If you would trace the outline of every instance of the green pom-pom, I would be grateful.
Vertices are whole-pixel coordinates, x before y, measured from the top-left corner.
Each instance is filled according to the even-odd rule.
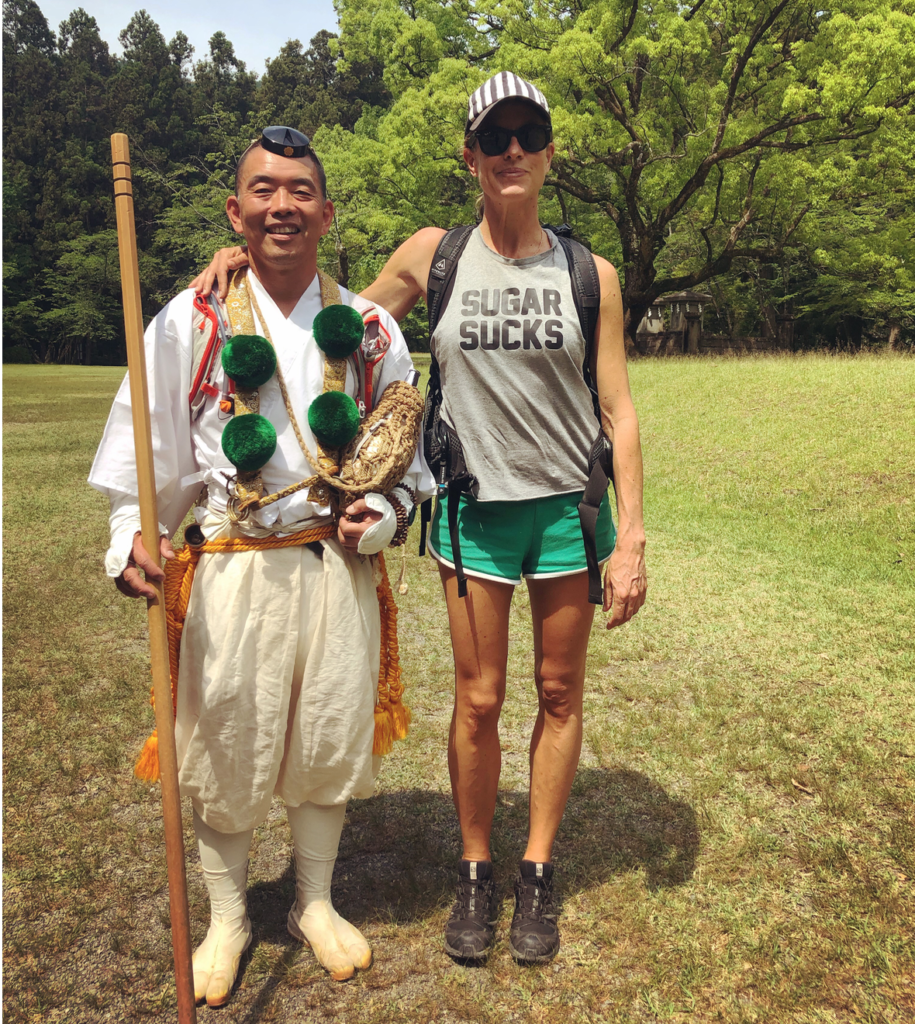
[[[358,408],[354,400],[343,392],[327,392],[315,398],[308,410],[308,423],[315,437],[326,447],[340,447],[349,443],[358,432],[360,420]]]
[[[348,357],[358,348],[362,341],[365,327],[362,317],[356,309],[347,305],[338,304],[324,307],[313,320],[313,336],[318,347],[330,358],[339,359]]]
[[[243,388],[256,388],[267,382],[275,373],[277,364],[276,355],[272,345],[265,338],[255,335],[238,335],[229,339],[222,351],[222,366],[229,377]]]
[[[272,456],[276,448],[277,442],[276,432],[270,421],[263,416],[251,413],[235,417],[227,423],[222,435],[222,449],[227,458],[240,472],[253,472],[264,466]]]

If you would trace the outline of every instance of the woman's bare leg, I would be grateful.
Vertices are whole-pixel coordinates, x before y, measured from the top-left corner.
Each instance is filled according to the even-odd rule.
[[[528,581],[535,638],[535,679],[538,693],[539,709],[530,745],[530,820],[528,844],[523,859],[541,863],[550,863],[553,845],[570,792],[581,752],[583,692],[587,647],[595,607],[587,601],[587,574],[583,572],[568,576]]]
[[[440,572],[447,602],[456,674],[455,702],[449,737],[448,755],[453,797],[461,828],[464,859],[470,861],[491,861],[490,837],[496,802],[501,763],[498,729],[498,719],[505,696],[509,611],[514,588],[512,584],[469,578],[467,597],[458,598],[456,571],[440,564]]]

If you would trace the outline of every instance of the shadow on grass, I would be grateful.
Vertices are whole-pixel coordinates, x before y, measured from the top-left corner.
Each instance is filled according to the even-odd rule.
[[[335,909],[359,928],[370,929],[373,925],[425,923],[438,928],[453,897],[456,863],[460,853],[460,836],[451,797],[438,792],[412,790],[382,794],[366,801],[351,801],[334,877],[333,894]],[[692,806],[672,796],[645,774],[622,768],[582,768],[578,772],[555,847],[560,899],[576,895],[626,872],[644,871],[646,885],[655,889],[685,884],[693,875],[701,835]],[[517,863],[525,849],[527,830],[527,793],[503,790],[500,794],[492,836],[497,883],[503,900],[509,899]],[[286,916],[296,894],[292,864],[278,880],[256,884],[248,890],[248,905],[256,940],[298,948],[285,929]],[[254,1024],[269,1001],[295,953],[287,953],[265,981],[243,1020]]]
[[[412,790],[382,794],[369,800],[350,802],[332,887],[336,909],[359,927],[380,922],[404,924],[425,921],[451,901],[461,838],[450,796],[436,792]],[[693,807],[671,795],[646,775],[629,769],[580,768],[556,842],[555,856],[562,888],[568,894],[577,893],[628,871],[644,871],[647,885],[655,889],[682,885],[692,877],[701,835]],[[500,888],[510,888],[527,836],[527,793],[501,791],[493,829],[494,868]],[[250,887],[249,908],[264,937],[276,942],[285,936],[285,918],[296,892],[291,864],[281,878]]]
[[[700,832],[695,812],[689,804],[671,795],[645,774],[622,768],[585,768],[578,771],[557,841],[555,858],[560,864],[567,863],[567,892],[582,890],[597,882],[605,882],[622,872],[644,870],[647,886],[655,889],[679,886],[689,881],[693,875],[700,842]]]

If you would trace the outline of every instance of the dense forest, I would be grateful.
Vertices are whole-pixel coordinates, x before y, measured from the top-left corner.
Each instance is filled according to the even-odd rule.
[[[310,134],[325,164],[338,217],[320,255],[324,268],[356,291],[368,283],[406,235],[427,224],[450,226],[472,220],[476,190],[460,159],[467,95],[492,73],[507,67],[538,83],[551,103],[557,151],[541,204],[545,223],[570,223],[576,236],[620,267],[630,334],[657,296],[690,287],[713,295],[720,328],[733,334],[760,332],[779,311],[794,314],[799,347],[914,346],[915,328],[915,0],[848,0],[824,6],[794,0],[413,0],[338,0],[339,33],[288,41],[260,76],[244,66],[224,32],[216,31],[199,60],[182,32],[168,42],[146,10],[135,13],[119,36],[121,56],[112,56],[91,14],[79,7],[54,32],[34,0],[3,0],[3,175],[4,359],[117,364],[124,360],[109,145],[111,132],[125,131],[131,139],[144,310],[151,316],[221,246],[235,241],[223,211],[237,155],[266,124],[289,124]],[[405,326],[414,347],[424,346],[421,314],[415,311]]]

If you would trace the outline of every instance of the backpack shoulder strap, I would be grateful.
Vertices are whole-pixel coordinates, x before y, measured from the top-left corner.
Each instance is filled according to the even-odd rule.
[[[586,345],[585,369],[589,368],[600,304],[600,284],[595,261],[592,254],[584,245],[569,237],[558,233],[557,238],[566,253],[575,304]]]
[[[600,605],[603,599],[603,589],[597,556],[596,527],[601,502],[611,483],[615,486],[613,471],[613,445],[605,436],[600,426],[589,454],[589,476],[583,496],[578,508],[588,570],[589,603]],[[601,423],[601,411],[590,368],[600,304],[600,283],[593,255],[585,246],[566,235],[556,234],[566,254],[571,280],[573,295],[585,342],[586,352],[582,373],[591,394],[595,417]]]
[[[434,255],[427,283],[427,301],[429,332],[430,340],[453,291],[457,263],[476,225],[465,225],[450,229],[441,239]]]
[[[435,354],[431,352],[431,338],[453,291],[458,261],[474,229],[474,225],[465,225],[449,229],[440,240],[433,258],[427,283],[427,307],[431,358],[423,421],[423,442],[427,455],[435,446],[436,433],[445,426],[439,422],[439,410],[442,402],[438,364]],[[431,498],[422,504],[421,517],[420,556],[425,553],[427,529],[431,518]],[[455,507],[459,497],[455,494]],[[466,580],[462,585],[466,592]]]
[[[225,339],[225,330],[222,316],[215,298],[211,295],[208,300],[196,295],[193,302],[192,338],[193,342],[191,384],[188,398],[193,418],[197,419],[208,397],[218,396],[218,390],[210,383],[217,365],[217,355]]]
[[[595,415],[600,420],[600,411],[597,393],[591,374],[591,358],[593,350],[600,305],[600,283],[596,265],[592,254],[585,246],[564,234],[558,233],[557,238],[566,255],[571,281],[573,296],[585,343],[585,356],[582,367],[582,375],[591,393]]]
[[[365,329],[362,343],[350,357],[355,362],[357,371],[357,385],[359,392],[357,403],[362,402],[361,414],[365,415],[371,412],[375,405],[374,384],[377,369],[392,344],[391,334],[382,323],[376,305],[357,295],[353,306],[362,314]]]

